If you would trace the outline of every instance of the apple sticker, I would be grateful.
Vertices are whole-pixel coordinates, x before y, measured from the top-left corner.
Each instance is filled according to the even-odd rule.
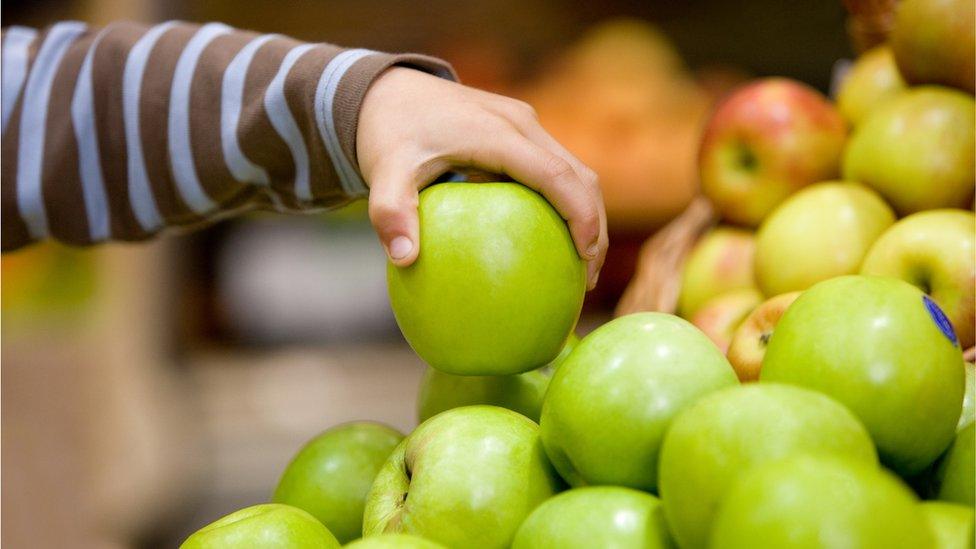
[[[923,302],[930,316],[942,332],[954,345],[958,345],[958,341],[952,325],[944,313],[934,301],[926,295],[923,298]]]

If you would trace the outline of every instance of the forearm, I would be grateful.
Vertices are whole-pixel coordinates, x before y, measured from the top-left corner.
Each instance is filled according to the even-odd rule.
[[[33,36],[24,29],[7,29],[3,37],[2,238],[5,251],[48,237],[79,246],[112,239],[137,241],[166,227],[201,223],[243,208],[266,206],[285,211],[307,211],[341,204],[367,193],[356,160],[356,126],[363,95],[376,76],[392,64],[408,64],[449,77],[449,66],[421,56],[396,56],[361,50],[346,50],[326,44],[306,44],[277,35],[258,35],[215,24],[200,26],[172,22],[151,27],[122,23],[91,30],[78,23],[59,23]]]

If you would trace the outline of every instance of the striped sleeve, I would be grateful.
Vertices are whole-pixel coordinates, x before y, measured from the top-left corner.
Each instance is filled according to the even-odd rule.
[[[168,227],[202,224],[254,206],[289,212],[308,212],[341,205],[368,193],[356,161],[356,129],[361,102],[371,82],[391,65],[409,66],[448,78],[456,78],[450,67],[437,59],[411,54],[390,54],[302,42],[278,35],[257,35],[216,23],[197,25],[171,21],[150,27],[121,22],[98,29],[76,22],[61,22],[39,31],[22,27],[5,28],[0,39],[0,104],[2,108],[2,234],[2,248],[5,252],[48,237],[77,246],[112,240],[142,240]]]

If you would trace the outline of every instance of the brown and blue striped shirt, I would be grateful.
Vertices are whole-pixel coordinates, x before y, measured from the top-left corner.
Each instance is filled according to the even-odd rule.
[[[382,71],[395,64],[415,67],[447,78],[455,78],[449,66],[434,58],[411,54],[390,54],[296,41],[280,35],[258,35],[215,23],[199,25],[171,21],[150,27],[122,22],[97,29],[78,22],[60,22],[40,31],[22,27],[4,28],[0,53],[2,89],[2,250],[12,250],[47,237],[78,246],[112,240],[141,240],[167,227],[199,224],[254,206],[282,211],[309,211],[341,205],[368,193],[356,160],[356,129],[360,105],[369,86]]]

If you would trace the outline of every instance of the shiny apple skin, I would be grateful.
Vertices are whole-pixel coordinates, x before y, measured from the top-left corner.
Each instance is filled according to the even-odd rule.
[[[707,545],[718,505],[738,476],[750,470],[796,454],[811,453],[835,454],[870,464],[877,464],[876,452],[866,429],[846,407],[823,394],[798,387],[774,383],[751,383],[721,390],[705,396],[687,408],[675,419],[665,437],[660,458],[660,493],[672,535],[683,549],[704,549]]]
[[[180,545],[180,549],[249,549],[261,547],[273,547],[277,549],[340,549],[340,544],[330,531],[311,515],[303,510],[285,504],[269,503],[256,505],[242,509],[227,515],[202,528],[190,536]]]
[[[837,457],[812,454],[795,456],[754,470],[737,481],[722,503],[716,517],[710,549],[884,549],[896,547],[906,549],[935,549],[933,537],[925,514],[914,495],[896,476],[874,465]]]
[[[651,491],[657,487],[657,461],[662,438],[673,417],[682,409],[709,392],[736,384],[735,374],[725,357],[703,333],[686,321],[672,315],[647,312],[618,317],[586,336],[554,375],[544,400],[540,424],[542,439],[547,453],[562,477],[573,486],[594,485],[616,485]]]
[[[585,266],[576,251],[566,223],[542,196],[517,183],[441,183],[421,191],[419,202],[421,252],[415,263],[403,269],[388,262],[387,279],[392,308],[405,339],[425,362],[443,372],[460,375],[504,375],[526,372],[555,359],[577,321],[585,292]]]
[[[628,488],[605,486],[595,486],[572,489],[557,495],[540,505],[523,523],[516,535],[511,549],[590,549],[594,548],[635,549],[670,549],[674,546],[670,538],[659,499],[650,494]]]
[[[346,543],[361,536],[363,511],[367,494],[377,473],[392,451],[403,438],[402,434],[385,425],[369,422],[353,422],[332,428],[317,436],[300,449],[283,472],[272,498],[272,502],[287,504],[307,511],[329,528],[340,542]]]
[[[519,526],[535,507],[556,493],[563,485],[546,456],[541,443],[537,424],[517,413],[500,407],[479,405],[448,410],[424,422],[396,448],[377,476],[367,500],[363,524],[364,538],[386,533],[406,533],[420,536],[450,547],[477,549],[500,549],[509,547]]]
[[[892,278],[854,275],[827,280],[807,290],[793,303],[781,319],[767,349],[760,375],[760,382],[772,381],[795,384],[826,393],[849,407],[867,427],[885,464],[907,478],[919,473],[935,460],[951,442],[959,419],[964,390],[964,371],[962,355],[949,323],[943,316],[940,328],[936,306],[919,290],[906,282]]]

